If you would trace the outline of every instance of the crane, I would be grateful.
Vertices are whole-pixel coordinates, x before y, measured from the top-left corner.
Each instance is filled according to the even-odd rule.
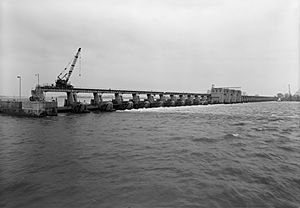
[[[67,66],[64,70],[64,71],[59,74],[55,83],[57,88],[72,88],[74,87],[70,84],[68,84],[68,82],[70,78],[76,64],[78,58],[81,51],[81,48],[79,48],[71,64],[70,68],[68,72],[66,72],[67,68]]]

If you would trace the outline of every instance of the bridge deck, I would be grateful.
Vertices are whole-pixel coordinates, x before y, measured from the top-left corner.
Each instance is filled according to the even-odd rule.
[[[108,93],[113,94],[117,93],[124,94],[154,94],[173,95],[193,95],[204,96],[208,96],[211,94],[203,93],[197,93],[177,92],[173,92],[153,91],[146,91],[132,90],[128,90],[108,89],[102,89],[82,88],[77,88],[63,89],[52,86],[41,86],[40,88],[45,92],[66,92],[85,93]]]

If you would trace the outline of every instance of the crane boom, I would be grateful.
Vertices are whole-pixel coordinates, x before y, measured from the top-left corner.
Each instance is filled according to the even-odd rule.
[[[76,64],[78,58],[81,51],[81,48],[79,48],[71,64],[69,71],[67,73],[61,72],[58,76],[56,82],[56,87],[61,88],[72,88],[72,85],[68,84],[68,82],[70,78]],[[66,68],[65,68],[64,71],[68,69]]]
[[[79,56],[81,49],[82,48],[79,48],[74,58],[69,71],[66,79],[66,82],[68,82],[73,71]]]

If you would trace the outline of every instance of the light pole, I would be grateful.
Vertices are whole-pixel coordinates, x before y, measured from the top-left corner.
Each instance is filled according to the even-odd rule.
[[[17,77],[19,80],[19,100],[21,103],[21,77],[19,74]]]
[[[36,77],[37,75],[38,81],[38,88],[39,86],[39,73],[35,74]]]

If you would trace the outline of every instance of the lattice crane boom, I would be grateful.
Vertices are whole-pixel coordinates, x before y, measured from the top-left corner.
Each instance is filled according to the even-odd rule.
[[[71,76],[74,69],[80,53],[81,52],[81,48],[79,48],[77,52],[72,61],[70,68],[68,72],[64,72],[67,70],[67,66],[64,70],[64,71],[59,74],[56,81],[56,87],[63,88],[69,88],[73,86],[69,84],[68,83],[68,82]]]

